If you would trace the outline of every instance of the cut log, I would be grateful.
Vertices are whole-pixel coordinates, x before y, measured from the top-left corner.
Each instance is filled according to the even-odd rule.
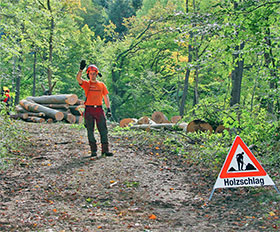
[[[21,106],[22,105],[17,105],[15,108],[15,109],[18,113],[22,113],[24,114],[26,113],[30,116],[41,117],[45,117],[45,114],[42,112],[37,113],[28,111]]]
[[[45,119],[44,118],[34,117],[29,117],[23,121],[36,123],[41,123],[45,122]]]
[[[55,121],[51,118],[49,118],[45,121],[49,124],[50,124],[54,122]]]
[[[229,130],[228,131],[230,130],[227,128],[224,127],[226,126],[220,125],[216,128],[215,133],[221,133],[225,130]]]
[[[18,113],[14,115],[10,115],[10,118],[15,119],[24,119],[24,120],[28,118],[29,114],[28,116],[28,113]]]
[[[46,107],[45,107],[41,105],[36,103],[32,103],[24,99],[20,101],[20,105],[25,109],[32,112],[37,112],[37,113],[41,112],[45,113],[45,115],[58,121],[60,121],[64,118],[64,114],[62,112]]]
[[[36,117],[30,117],[31,121],[32,121],[36,123],[41,123],[45,122],[45,119],[44,118]]]
[[[71,114],[69,110],[64,111],[66,110],[64,110],[59,111],[62,112],[64,116],[64,119],[68,122],[72,124],[76,122],[76,117],[72,114]]]
[[[42,112],[37,113],[28,111],[21,106],[22,105],[17,105],[15,108],[15,110],[19,113],[21,113],[26,114],[26,113],[30,116],[41,117],[45,117],[45,114]]]
[[[184,131],[185,131],[186,133],[188,124],[184,122],[180,123],[178,125],[179,129],[180,128]]]
[[[46,107],[50,107],[49,108],[60,110],[58,109],[67,109],[65,110],[69,109],[69,104],[40,104]]]
[[[139,125],[144,124],[156,124],[153,120],[146,116],[144,116],[140,118],[137,122],[137,124],[141,124]]]
[[[37,117],[45,117],[46,116],[45,113],[41,112],[37,113],[33,112],[28,112],[28,114],[27,112],[28,116]]]
[[[145,124],[137,125],[133,125],[129,128],[134,129],[141,129],[156,128],[171,128],[177,124],[171,123],[161,123],[159,124]]]
[[[153,113],[152,116],[152,120],[157,123],[169,123],[168,118],[161,112],[157,111]]]
[[[29,101],[28,101],[24,99],[25,100],[22,100],[19,102],[20,104],[23,108],[24,109],[28,112],[39,112],[41,111],[37,111],[37,110],[39,106],[39,105],[33,102]]]
[[[15,110],[19,113],[26,113],[29,112],[20,105],[16,105],[15,108]]]
[[[85,106],[86,105],[74,105],[69,107],[70,111],[73,115],[82,115],[83,110],[84,112]]]
[[[76,123],[76,116],[70,113],[69,113],[66,120],[70,123],[72,124]]]
[[[204,132],[209,131],[210,133],[211,134],[213,130],[212,126],[208,123],[204,121],[197,119],[199,120],[194,120],[189,123],[187,127],[187,132],[195,132],[200,131]]]
[[[79,99],[78,99],[75,104],[76,105],[84,105],[84,102],[86,101]]]
[[[136,124],[137,123],[137,119],[129,118],[125,118],[124,120],[123,118],[120,122],[120,127],[126,127],[130,125]]]
[[[26,98],[26,100],[32,100],[37,103],[42,104],[65,104],[65,103],[70,105],[74,105],[77,101],[78,99],[77,95],[73,94],[62,94],[58,95],[51,95],[49,96],[47,95],[35,97],[31,97],[31,96]]]
[[[183,118],[180,116],[173,116],[170,121],[172,122],[170,123],[177,123]]]

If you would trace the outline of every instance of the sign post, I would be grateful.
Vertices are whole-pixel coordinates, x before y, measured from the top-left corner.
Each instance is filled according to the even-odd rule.
[[[209,201],[210,201],[216,188],[244,187],[251,186],[259,186],[272,185],[280,195],[279,191],[273,181],[266,172],[254,156],[250,150],[238,135],[237,135],[227,156],[210,196]]]

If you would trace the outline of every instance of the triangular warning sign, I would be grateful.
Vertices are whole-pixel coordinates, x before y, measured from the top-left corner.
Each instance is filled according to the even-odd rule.
[[[219,175],[216,181],[214,188],[244,187],[249,186],[254,186],[275,185],[272,180],[254,156],[250,150],[238,135],[237,135],[227,156],[223,166]]]
[[[234,141],[230,151],[227,157],[223,167],[220,173],[220,178],[248,177],[257,176],[265,176],[266,174],[265,170],[262,167],[250,150],[245,144],[239,136],[237,136]],[[237,165],[237,168],[235,168],[231,165],[234,161]],[[245,162],[245,157],[247,157],[247,162]]]
[[[209,200],[211,200],[215,189],[218,188],[243,187],[252,186],[260,186],[271,185],[275,188],[278,193],[280,193],[273,181],[266,172],[254,156],[250,150],[245,144],[239,136],[236,136],[232,146],[228,155],[227,156],[223,166],[212,191]]]

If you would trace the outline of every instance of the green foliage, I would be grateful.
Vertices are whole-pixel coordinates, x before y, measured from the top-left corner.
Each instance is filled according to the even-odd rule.
[[[0,112],[0,169],[5,168],[7,164],[5,158],[8,156],[20,153],[19,151],[23,146],[23,144],[27,144],[26,139],[27,135],[26,134],[18,125],[18,121],[11,120],[4,109],[5,109],[4,104],[3,105],[1,101],[0,104],[0,109],[2,109]]]
[[[263,109],[256,108],[252,111],[245,108],[241,108],[236,107],[223,109],[222,108],[218,108],[216,104],[208,105],[206,107],[200,104],[194,109],[196,117],[192,116],[191,119],[197,119],[197,117],[213,125],[221,124],[230,130],[229,131],[225,130],[222,134],[216,134],[198,133],[188,134],[191,138],[200,141],[195,147],[197,152],[193,152],[192,157],[196,160],[201,160],[206,165],[210,165],[214,167],[217,167],[222,164],[236,135],[240,136],[247,146],[254,145],[255,149],[254,152],[260,159],[263,164],[267,164],[276,169],[279,167],[280,151],[279,121],[272,120],[268,120],[267,112]]]

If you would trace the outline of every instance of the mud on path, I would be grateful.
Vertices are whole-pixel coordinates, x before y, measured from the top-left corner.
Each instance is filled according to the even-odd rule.
[[[30,133],[30,140],[25,151],[20,151],[18,155],[12,158],[14,164],[8,169],[0,171],[0,231],[7,231],[278,231],[280,224],[280,213],[279,198],[272,187],[257,189],[247,188],[216,190],[211,202],[207,202],[215,181],[216,175],[177,156],[162,151],[155,155],[150,152],[151,146],[144,147],[140,149],[133,149],[129,144],[128,138],[123,138],[110,134],[111,151],[115,153],[113,157],[102,158],[93,160],[89,158],[89,149],[85,130],[72,129],[70,125],[62,124],[37,124],[23,123],[23,127]]]

